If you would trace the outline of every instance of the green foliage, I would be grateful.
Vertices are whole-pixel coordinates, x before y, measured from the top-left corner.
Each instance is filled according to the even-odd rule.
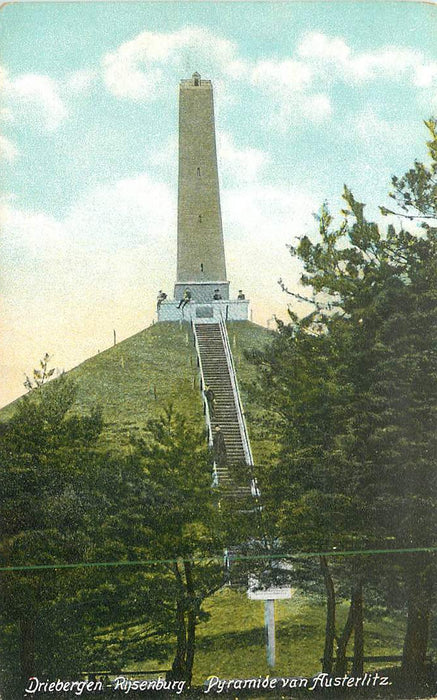
[[[299,508],[286,508],[286,519],[297,519],[291,533],[299,532],[305,513],[314,520],[316,512],[328,519],[329,525],[317,539],[320,522],[315,522],[311,538],[312,545],[320,546],[320,536],[328,544],[345,545],[338,537],[341,530],[357,544],[358,532],[362,531],[361,544],[383,545],[388,540],[396,547],[430,544],[435,540],[436,534],[432,510],[436,504],[434,472],[437,363],[436,348],[437,317],[436,236],[430,229],[424,238],[391,228],[383,236],[376,225],[365,219],[362,206],[346,188],[344,196],[349,208],[345,210],[346,222],[334,234],[326,223],[326,214],[320,229],[320,242],[312,244],[305,238],[295,250],[305,265],[304,283],[333,298],[336,308],[334,313],[317,313],[300,322],[294,317],[290,326],[279,328],[279,337],[261,363],[264,385],[268,386],[271,404],[284,418],[282,471],[286,451],[292,454],[286,473],[285,493],[292,491],[294,502],[301,498]],[[308,534],[310,526],[308,522],[302,531]]]
[[[149,491],[149,505],[143,516],[153,529],[153,546],[156,553],[161,552],[162,558],[193,557],[203,551],[212,552],[219,550],[221,545],[216,505],[211,491],[211,468],[204,431],[197,429],[196,425],[169,406],[157,419],[152,419],[148,422],[146,436],[135,441],[135,458],[139,459],[147,479]]]
[[[42,386],[3,410],[0,428],[0,454],[3,469],[0,476],[1,516],[0,548],[3,565],[15,565],[168,558],[221,552],[223,538],[211,487],[211,468],[206,449],[195,359],[187,327],[161,323],[86,362],[72,372]],[[85,569],[0,573],[2,660],[11,683],[18,683],[20,638],[27,635],[19,626],[24,614],[32,621],[26,638],[34,637],[33,666],[39,673],[73,675],[83,670],[119,670],[135,662],[144,666],[148,659],[165,659],[174,648],[177,632],[176,612],[178,599],[197,622],[205,617],[201,602],[223,582],[222,567],[213,562],[207,566],[193,565],[188,582],[182,558],[178,565],[182,588],[172,565],[131,568]],[[237,347],[236,358],[246,379],[254,371],[243,358],[241,347],[265,341],[266,332],[249,323],[232,329],[232,343]],[[178,411],[164,412],[168,400],[173,400]],[[105,417],[95,404],[98,399],[105,407]]]
[[[221,519],[211,487],[211,466],[203,431],[197,431],[195,425],[169,406],[159,418],[148,421],[146,436],[135,441],[134,456],[144,471],[148,492],[148,503],[142,514],[143,521],[148,530],[148,545],[155,558],[176,560],[169,563],[167,568],[172,574],[171,579],[167,575],[161,588],[161,605],[174,609],[174,630],[177,642],[172,669],[172,677],[191,682],[194,659],[196,625],[204,616],[201,606],[206,598],[223,585],[223,574],[221,566],[214,560],[209,563],[195,564],[195,558],[209,556],[222,549]]]
[[[27,374],[25,380],[24,385],[29,391],[40,387],[44,384],[54,375],[55,369],[53,368],[49,370],[48,365],[50,358],[49,354],[46,352],[42,360],[40,360],[40,369],[33,369],[33,380]]]
[[[15,414],[3,427],[0,439],[1,472],[0,477],[0,549],[2,566],[22,566],[133,559],[150,555],[147,548],[138,549],[138,539],[146,531],[138,514],[147,501],[144,473],[134,461],[102,455],[97,446],[103,423],[101,411],[96,407],[89,415],[79,416],[71,412],[78,387],[64,375],[27,395],[17,405]],[[0,576],[2,655],[5,672],[5,697],[16,697],[20,683],[31,674],[74,675],[91,665],[117,669],[127,658],[143,658],[152,651],[157,656],[168,652],[165,642],[165,632],[169,627],[170,614],[161,613],[159,588],[151,575],[144,575],[141,571],[94,569],[61,570],[3,572]],[[120,629],[129,629],[144,625],[128,646],[121,644]],[[158,645],[155,640],[158,628],[163,633]]]
[[[340,549],[399,548],[433,546],[437,540],[436,419],[437,406],[437,230],[426,222],[437,219],[436,158],[436,122],[431,120],[430,165],[417,164],[401,179],[394,178],[394,197],[408,217],[422,219],[423,231],[416,233],[389,225],[385,231],[365,217],[364,207],[345,186],[343,196],[346,204],[340,226],[335,224],[325,204],[320,211],[318,241],[305,237],[289,251],[303,262],[302,284],[312,289],[316,311],[302,320],[292,315],[289,325],[279,324],[279,334],[268,350],[255,356],[259,374],[259,386],[280,444],[277,462],[259,474],[264,496],[271,507],[271,524],[282,545],[313,550],[335,547]],[[378,589],[385,586],[388,600],[387,572],[396,579],[402,571],[409,598],[409,613],[416,623],[407,630],[406,648],[413,648],[411,629],[418,649],[416,671],[424,661],[430,603],[431,558],[412,556],[389,560],[376,574],[359,558],[349,569],[336,571],[344,578],[359,580],[364,577]]]
[[[437,203],[437,123],[436,119],[429,119],[425,124],[430,134],[431,138],[427,143],[429,153],[430,163],[426,164],[415,161],[414,165],[402,178],[392,177],[393,190],[389,196],[395,201],[399,208],[395,211],[384,207],[379,208],[384,215],[395,214],[406,217],[411,220],[418,219],[422,227],[428,230],[436,219]]]

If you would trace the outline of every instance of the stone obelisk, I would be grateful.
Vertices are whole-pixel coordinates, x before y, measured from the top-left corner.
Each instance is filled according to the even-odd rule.
[[[220,201],[214,117],[213,90],[211,80],[202,80],[198,73],[194,73],[191,79],[181,81],[179,92],[179,172],[178,195],[177,262],[177,276],[174,294],[176,300],[182,299],[185,289],[189,287],[194,302],[210,303],[217,289],[224,300],[229,299],[229,282],[227,281]]]
[[[177,273],[173,300],[160,290],[157,300],[157,311],[158,321],[186,321],[204,323],[215,323],[219,321],[243,321],[248,319],[249,303],[241,289],[236,299],[229,299],[229,282],[227,278],[220,200],[214,116],[213,91],[211,80],[203,80],[197,72],[191,78],[180,81],[179,96],[179,156],[177,254]]]

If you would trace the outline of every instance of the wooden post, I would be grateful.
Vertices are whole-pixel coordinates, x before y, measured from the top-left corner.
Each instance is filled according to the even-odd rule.
[[[114,345],[115,347],[116,343],[116,333],[115,328],[113,331]]]
[[[265,601],[264,617],[265,621],[266,645],[267,659],[267,663],[270,668],[274,668],[276,660],[275,659],[275,599],[269,599]]]

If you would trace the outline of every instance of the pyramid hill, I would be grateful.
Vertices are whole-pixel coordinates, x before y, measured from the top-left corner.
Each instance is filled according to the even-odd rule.
[[[130,437],[142,431],[149,419],[158,416],[170,403],[178,411],[190,419],[197,428],[205,428],[196,355],[191,328],[188,323],[161,322],[153,325],[85,361],[67,373],[78,385],[78,393],[73,410],[85,414],[96,404],[102,406],[105,426],[101,439],[102,449],[123,449],[129,445]],[[255,419],[257,408],[252,404],[245,388],[255,377],[255,369],[245,357],[245,351],[264,348],[273,334],[267,329],[247,321],[228,323],[228,332],[249,429],[255,459],[260,459],[266,449]],[[11,416],[17,401],[0,410],[0,420],[6,420]]]

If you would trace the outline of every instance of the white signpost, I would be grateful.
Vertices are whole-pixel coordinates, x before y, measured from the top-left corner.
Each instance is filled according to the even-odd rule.
[[[288,599],[292,597],[294,591],[289,587],[271,587],[267,589],[255,589],[251,585],[247,592],[249,599],[254,600],[266,600]]]
[[[264,620],[266,636],[266,645],[267,663],[270,668],[274,668],[276,663],[275,654],[275,600],[282,599],[290,599],[295,591],[289,587],[282,586],[270,587],[267,589],[257,588],[259,582],[253,577],[249,577],[249,587],[247,593],[249,599],[254,600],[264,600]]]

